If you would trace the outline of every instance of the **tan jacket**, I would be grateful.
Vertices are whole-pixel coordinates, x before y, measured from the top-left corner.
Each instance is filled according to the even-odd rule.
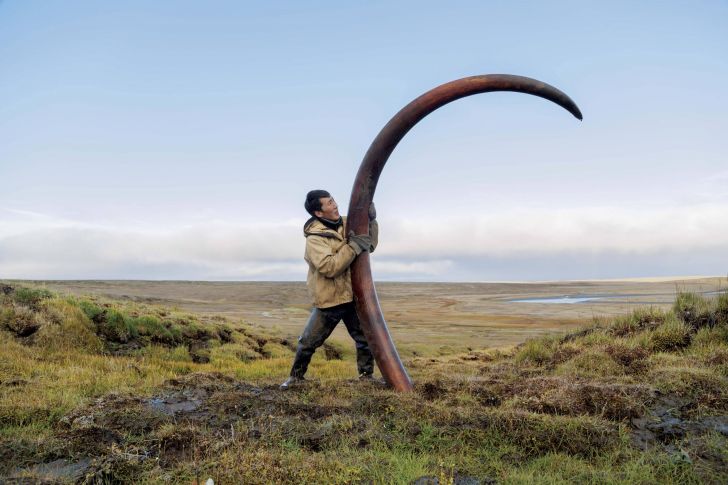
[[[338,227],[338,231],[328,228],[313,216],[304,226],[304,235],[306,239],[306,246],[304,258],[309,266],[307,281],[307,286],[315,307],[320,308],[326,308],[353,301],[353,293],[351,283],[350,265],[356,257],[355,250],[347,243],[346,217],[342,225]],[[376,220],[369,223],[369,233],[372,238],[371,252],[375,249],[378,241],[378,224]]]

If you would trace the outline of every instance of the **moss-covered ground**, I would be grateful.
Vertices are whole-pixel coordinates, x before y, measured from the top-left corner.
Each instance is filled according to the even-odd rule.
[[[245,323],[187,313],[153,305],[59,295],[40,288],[0,284],[0,481],[17,482],[35,481],[93,483],[203,483],[210,477],[217,483],[671,483],[728,483],[728,294],[709,299],[690,293],[679,293],[672,311],[645,308],[615,319],[595,319],[578,332],[531,340],[514,348],[477,350],[458,355],[413,357],[404,362],[417,386],[414,393],[399,394],[376,382],[359,382],[355,376],[353,349],[334,343],[315,355],[307,382],[284,392],[277,387],[289,371],[295,343]]]

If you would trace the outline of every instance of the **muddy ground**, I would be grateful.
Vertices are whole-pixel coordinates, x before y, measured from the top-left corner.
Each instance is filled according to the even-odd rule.
[[[17,467],[6,476],[5,483],[57,483],[70,482],[101,483],[130,478],[150,467],[172,468],[181,463],[194,463],[229,449],[245,449],[275,445],[286,439],[295,440],[307,454],[342,445],[342,439],[354,447],[367,448],[375,442],[393,440],[386,418],[388,407],[396,399],[381,383],[338,382],[335,389],[324,390],[317,382],[310,382],[288,391],[281,391],[276,385],[254,386],[220,374],[193,374],[180,379],[169,380],[154,396],[143,398],[125,395],[110,394],[64,417],[57,427],[57,440],[50,444],[43,464]],[[632,445],[641,450],[659,449],[667,452],[677,460],[697,460],[728,473],[728,465],[724,455],[703,445],[701,441],[708,432],[728,436],[728,416],[690,417],[692,401],[658,394],[646,386],[617,386],[607,389],[585,382],[575,384],[574,395],[587,396],[584,406],[565,409],[550,407],[541,400],[544,389],[560,385],[558,379],[524,375],[516,381],[500,378],[494,373],[466,381],[432,381],[420,382],[412,399],[404,403],[444,433],[452,433],[461,428],[502,428],[522,449],[521,460],[548,452],[560,452],[588,456],[596,450],[608,449],[617,444],[619,423],[628,423]],[[609,417],[607,425],[579,430],[573,442],[565,442],[558,437],[544,438],[535,448],[530,440],[537,429],[525,421],[493,423],[487,409],[497,409],[502,402],[518,396],[543,413],[557,415],[572,413]],[[485,412],[466,414],[442,412],[465,386]],[[398,432],[415,441],[425,432],[417,422],[409,420]],[[493,478],[461,475],[454,483],[496,483]],[[22,456],[22,450],[5,451],[16,455],[2,457],[17,463],[38,460],[37,456]],[[323,392],[350,398],[322,401],[311,397]],[[419,483],[437,483],[436,477],[422,477]],[[340,437],[343,422],[346,430],[345,438]],[[622,401],[614,400],[614,396],[628,396]],[[687,442],[691,455],[683,452]]]

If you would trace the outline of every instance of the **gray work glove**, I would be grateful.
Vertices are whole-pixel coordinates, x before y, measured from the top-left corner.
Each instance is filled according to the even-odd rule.
[[[360,235],[356,235],[352,230],[349,234],[349,244],[354,250],[357,255],[364,251],[369,251],[372,241],[370,236],[365,234]]]
[[[377,215],[376,209],[373,201],[370,205],[368,211],[369,222],[370,221],[372,221],[376,219]]]

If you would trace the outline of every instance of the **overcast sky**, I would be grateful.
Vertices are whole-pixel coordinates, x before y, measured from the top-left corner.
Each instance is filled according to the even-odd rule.
[[[83,279],[305,280],[302,200],[310,188],[331,190],[345,215],[354,175],[369,144],[388,119],[413,98],[444,82],[474,74],[507,73],[538,78],[568,93],[585,114],[583,123],[546,100],[516,93],[491,93],[463,99],[432,114],[408,134],[387,163],[375,197],[381,226],[380,247],[372,257],[375,280],[467,281],[583,279],[728,273],[728,3],[723,1],[599,2],[337,2],[139,1],[111,2],[0,0],[0,278]]]

